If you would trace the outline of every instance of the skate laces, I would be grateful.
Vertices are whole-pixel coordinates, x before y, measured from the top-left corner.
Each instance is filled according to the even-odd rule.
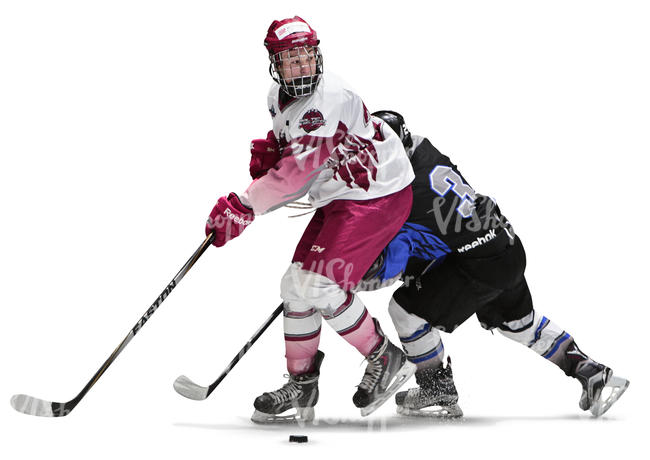
[[[301,391],[301,385],[296,382],[290,378],[289,382],[283,385],[280,389],[270,393],[269,394],[276,404],[280,404],[285,402],[296,398],[300,395]]]
[[[378,381],[381,376],[383,369],[382,365],[380,363],[371,361],[367,366],[363,377],[361,382],[358,386],[358,388],[363,390],[369,392],[375,387]]]
[[[382,374],[384,368],[379,358],[385,353],[389,341],[384,338],[383,343],[380,345],[378,350],[367,358],[368,364],[361,382],[357,387],[362,390],[369,392],[375,387]]]

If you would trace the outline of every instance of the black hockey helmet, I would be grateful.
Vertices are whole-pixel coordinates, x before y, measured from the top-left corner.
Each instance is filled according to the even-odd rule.
[[[372,115],[382,119],[385,122],[398,134],[406,150],[412,147],[413,143],[410,132],[406,127],[404,119],[402,115],[394,111],[385,110],[373,112]]]

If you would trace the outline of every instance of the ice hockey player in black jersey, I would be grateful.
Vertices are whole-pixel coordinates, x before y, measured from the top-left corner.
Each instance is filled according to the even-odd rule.
[[[372,290],[400,279],[404,282],[394,293],[390,302],[389,311],[408,359],[417,365],[416,378],[419,387],[395,394],[398,412],[405,415],[461,416],[449,359],[445,368],[443,361],[444,350],[439,331],[451,332],[475,313],[482,326],[489,330],[495,329],[505,336],[530,348],[559,367],[568,376],[576,378],[583,386],[579,407],[599,417],[620,397],[630,382],[614,375],[611,369],[591,359],[579,349],[573,337],[549,319],[535,311],[524,274],[526,259],[522,243],[493,200],[475,192],[448,157],[442,154],[425,138],[410,134],[401,115],[391,110],[372,113],[386,122],[400,135],[416,175],[413,185],[413,203],[410,215],[398,234],[385,249],[365,276],[363,289]]]

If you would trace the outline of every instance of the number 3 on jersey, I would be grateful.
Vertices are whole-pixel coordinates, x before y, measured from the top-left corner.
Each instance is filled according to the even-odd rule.
[[[461,176],[450,167],[439,165],[433,169],[429,175],[431,189],[443,198],[451,189],[461,200],[460,204],[456,209],[459,214],[464,218],[470,217],[474,208],[474,201],[476,198],[476,193],[469,185],[465,184]]]

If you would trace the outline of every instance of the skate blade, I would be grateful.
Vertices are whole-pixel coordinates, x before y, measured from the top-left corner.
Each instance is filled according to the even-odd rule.
[[[294,413],[284,415],[282,414],[269,414],[256,410],[251,417],[252,421],[259,424],[276,424],[306,423],[313,421],[315,416],[315,412],[313,407],[308,407],[306,408],[295,408],[296,412]]]
[[[417,366],[409,361],[406,361],[405,363],[396,374],[391,384],[382,395],[381,395],[372,403],[367,406],[360,409],[361,416],[367,416],[376,410],[388,400],[404,384],[412,377],[416,370]]]
[[[620,397],[624,393],[628,387],[630,382],[624,378],[612,376],[602,390],[598,400],[589,409],[593,416],[598,417],[604,414]]]
[[[456,404],[448,406],[433,406],[421,409],[410,409],[403,406],[397,406],[397,413],[401,415],[408,416],[439,418],[441,419],[446,418],[459,418],[463,416],[463,413],[460,407]]]

